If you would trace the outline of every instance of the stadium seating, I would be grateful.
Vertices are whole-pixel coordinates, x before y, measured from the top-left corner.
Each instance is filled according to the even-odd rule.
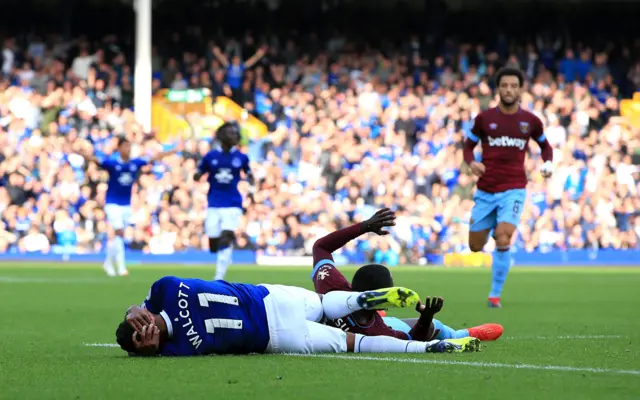
[[[399,216],[393,235],[350,244],[340,255],[353,262],[368,258],[406,263],[429,263],[449,253],[449,261],[468,251],[467,238],[474,182],[462,164],[461,143],[479,109],[495,106],[490,75],[503,64],[519,66],[529,75],[521,106],[534,111],[546,124],[546,136],[555,148],[555,175],[545,183],[536,171],[541,162],[534,144],[526,167],[530,172],[529,198],[514,247],[527,252],[547,252],[558,249],[639,249],[640,225],[639,167],[640,141],[634,100],[623,100],[605,55],[588,53],[577,62],[560,52],[550,65],[529,55],[503,57],[489,51],[460,44],[456,57],[421,59],[421,54],[386,58],[380,54],[369,56],[343,52],[349,41],[328,45],[331,50],[312,59],[299,55],[298,48],[270,48],[252,69],[247,69],[238,88],[216,61],[207,59],[206,52],[182,63],[156,56],[154,117],[163,140],[184,142],[182,155],[155,166],[140,179],[133,203],[136,211],[126,234],[129,249],[159,254],[207,248],[202,236],[206,205],[206,186],[193,180],[196,162],[211,146],[211,130],[238,106],[247,111],[246,147],[259,183],[255,204],[245,201],[247,209],[238,232],[238,247],[265,255],[306,255],[315,240],[329,231],[369,216],[379,204],[397,207]],[[115,53],[107,58],[101,48],[74,57],[72,48],[61,46],[40,51],[36,43],[22,43],[20,49],[8,41],[0,86],[0,173],[3,177],[0,193],[0,252],[50,252],[89,253],[101,250],[109,234],[103,211],[105,174],[92,166],[88,167],[76,152],[76,146],[88,139],[98,154],[111,154],[118,135],[127,135],[138,154],[156,150],[160,143],[140,130],[128,108],[132,106],[131,70]],[[211,90],[213,104],[205,110],[195,107],[181,115],[180,109],[167,105],[167,91],[204,88]],[[629,65],[626,85],[639,85],[640,68]],[[479,256],[460,263],[486,264]]]

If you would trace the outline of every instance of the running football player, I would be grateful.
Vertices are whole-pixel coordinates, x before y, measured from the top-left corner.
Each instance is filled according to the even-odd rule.
[[[240,141],[240,132],[236,123],[225,123],[216,130],[216,138],[221,146],[212,150],[199,162],[195,179],[199,180],[205,174],[209,184],[208,197],[208,209],[205,224],[205,230],[209,240],[210,253],[217,254],[215,280],[224,279],[228,268],[232,261],[232,252],[235,241],[235,233],[243,213],[243,199],[238,187],[242,172],[253,189],[254,178],[250,168],[248,156],[236,148]]]
[[[472,210],[469,237],[469,246],[472,252],[482,251],[492,231],[497,246],[493,253],[491,290],[488,297],[488,305],[492,308],[500,308],[502,290],[511,265],[510,248],[512,237],[519,224],[526,196],[527,177],[524,165],[529,139],[536,141],[540,147],[543,163],[540,170],[543,177],[550,177],[553,170],[553,150],[545,136],[543,124],[537,116],[521,108],[519,103],[525,75],[520,70],[512,68],[503,68],[497,72],[496,79],[497,88],[500,100],[498,106],[482,112],[477,115],[470,133],[465,140],[463,149],[464,159],[473,174],[479,177],[474,198],[475,204]],[[482,142],[482,161],[475,160],[474,149],[478,142]]]

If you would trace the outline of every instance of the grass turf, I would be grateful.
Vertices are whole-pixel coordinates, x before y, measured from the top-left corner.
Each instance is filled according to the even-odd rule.
[[[640,298],[640,269],[514,269],[509,277],[503,299],[505,309],[487,309],[485,302],[490,278],[487,270],[476,270],[398,268],[393,271],[396,284],[411,287],[423,295],[442,295],[446,305],[438,318],[457,329],[487,322],[498,322],[505,326],[505,336],[476,354],[417,355],[396,355],[380,360],[370,359],[275,356],[241,356],[170,359],[141,359],[125,357],[119,348],[84,346],[88,343],[115,343],[114,332],[128,305],[141,302],[154,280],[165,275],[208,278],[212,276],[212,268],[158,266],[133,268],[129,278],[106,278],[99,267],[82,265],[4,265],[0,269],[0,399],[111,399],[131,397],[168,398],[318,399],[333,397],[344,399],[415,397],[494,399],[552,399],[640,398],[640,326],[638,322]],[[309,269],[231,267],[228,278],[234,281],[290,284],[311,288]],[[404,310],[392,315],[410,316],[413,312]],[[354,269],[343,269],[349,279]]]

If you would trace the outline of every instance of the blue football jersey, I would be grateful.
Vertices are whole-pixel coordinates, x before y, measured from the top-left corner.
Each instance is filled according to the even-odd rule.
[[[180,356],[218,354],[243,354],[264,352],[270,339],[265,308],[263,300],[269,293],[265,287],[246,284],[228,283],[224,281],[206,281],[198,279],[187,279],[169,276],[155,282],[142,306],[155,314],[160,314],[166,322],[169,333],[169,340],[161,346],[158,354],[168,356]]]
[[[240,171],[249,172],[249,160],[246,154],[234,149],[227,153],[219,149],[208,152],[198,165],[199,172],[203,174],[208,173],[209,190],[208,195],[208,206],[212,208],[242,207],[242,197],[238,189],[238,184],[240,180]]]
[[[135,180],[140,169],[150,162],[144,158],[131,159],[126,163],[119,157],[112,157],[102,160],[100,164],[101,168],[105,169],[109,174],[108,186],[106,194],[106,203],[126,206],[131,205],[131,201],[132,187]]]

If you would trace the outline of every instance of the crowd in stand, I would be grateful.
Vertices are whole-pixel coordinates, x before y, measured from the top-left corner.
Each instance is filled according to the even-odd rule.
[[[541,39],[530,43],[469,44],[446,41],[439,47],[412,36],[401,46],[377,51],[335,34],[326,41],[270,38],[262,46],[249,34],[238,40],[220,39],[184,53],[178,36],[153,51],[154,88],[209,88],[215,96],[228,96],[267,124],[268,136],[250,141],[247,148],[258,183],[254,201],[245,200],[246,211],[238,232],[238,249],[254,249],[266,255],[307,254],[316,239],[333,230],[367,217],[380,205],[398,209],[398,221],[390,236],[351,243],[341,253],[354,263],[368,258],[389,264],[426,262],[443,253],[468,251],[467,238],[475,180],[462,164],[462,142],[479,110],[497,106],[492,76],[501,65],[518,66],[528,77],[520,106],[534,112],[546,125],[545,135],[554,147],[555,176],[545,181],[537,171],[541,162],[537,146],[532,144],[526,165],[530,175],[529,195],[514,246],[528,252],[579,249],[638,249],[640,234],[640,132],[619,115],[619,101],[640,88],[640,47],[571,47]],[[133,120],[132,56],[117,47],[117,38],[109,37],[98,43],[49,37],[7,38],[3,43],[0,88],[0,252],[71,251],[81,253],[100,251],[110,234],[103,210],[106,186],[106,173],[80,156],[80,150],[90,145],[99,156],[111,154],[120,135],[132,140],[134,154],[154,154],[162,146]],[[208,248],[203,234],[207,184],[193,179],[197,161],[211,148],[208,140],[187,139],[178,144],[181,151],[144,171],[134,189],[132,221],[125,233],[128,248],[158,254]]]

